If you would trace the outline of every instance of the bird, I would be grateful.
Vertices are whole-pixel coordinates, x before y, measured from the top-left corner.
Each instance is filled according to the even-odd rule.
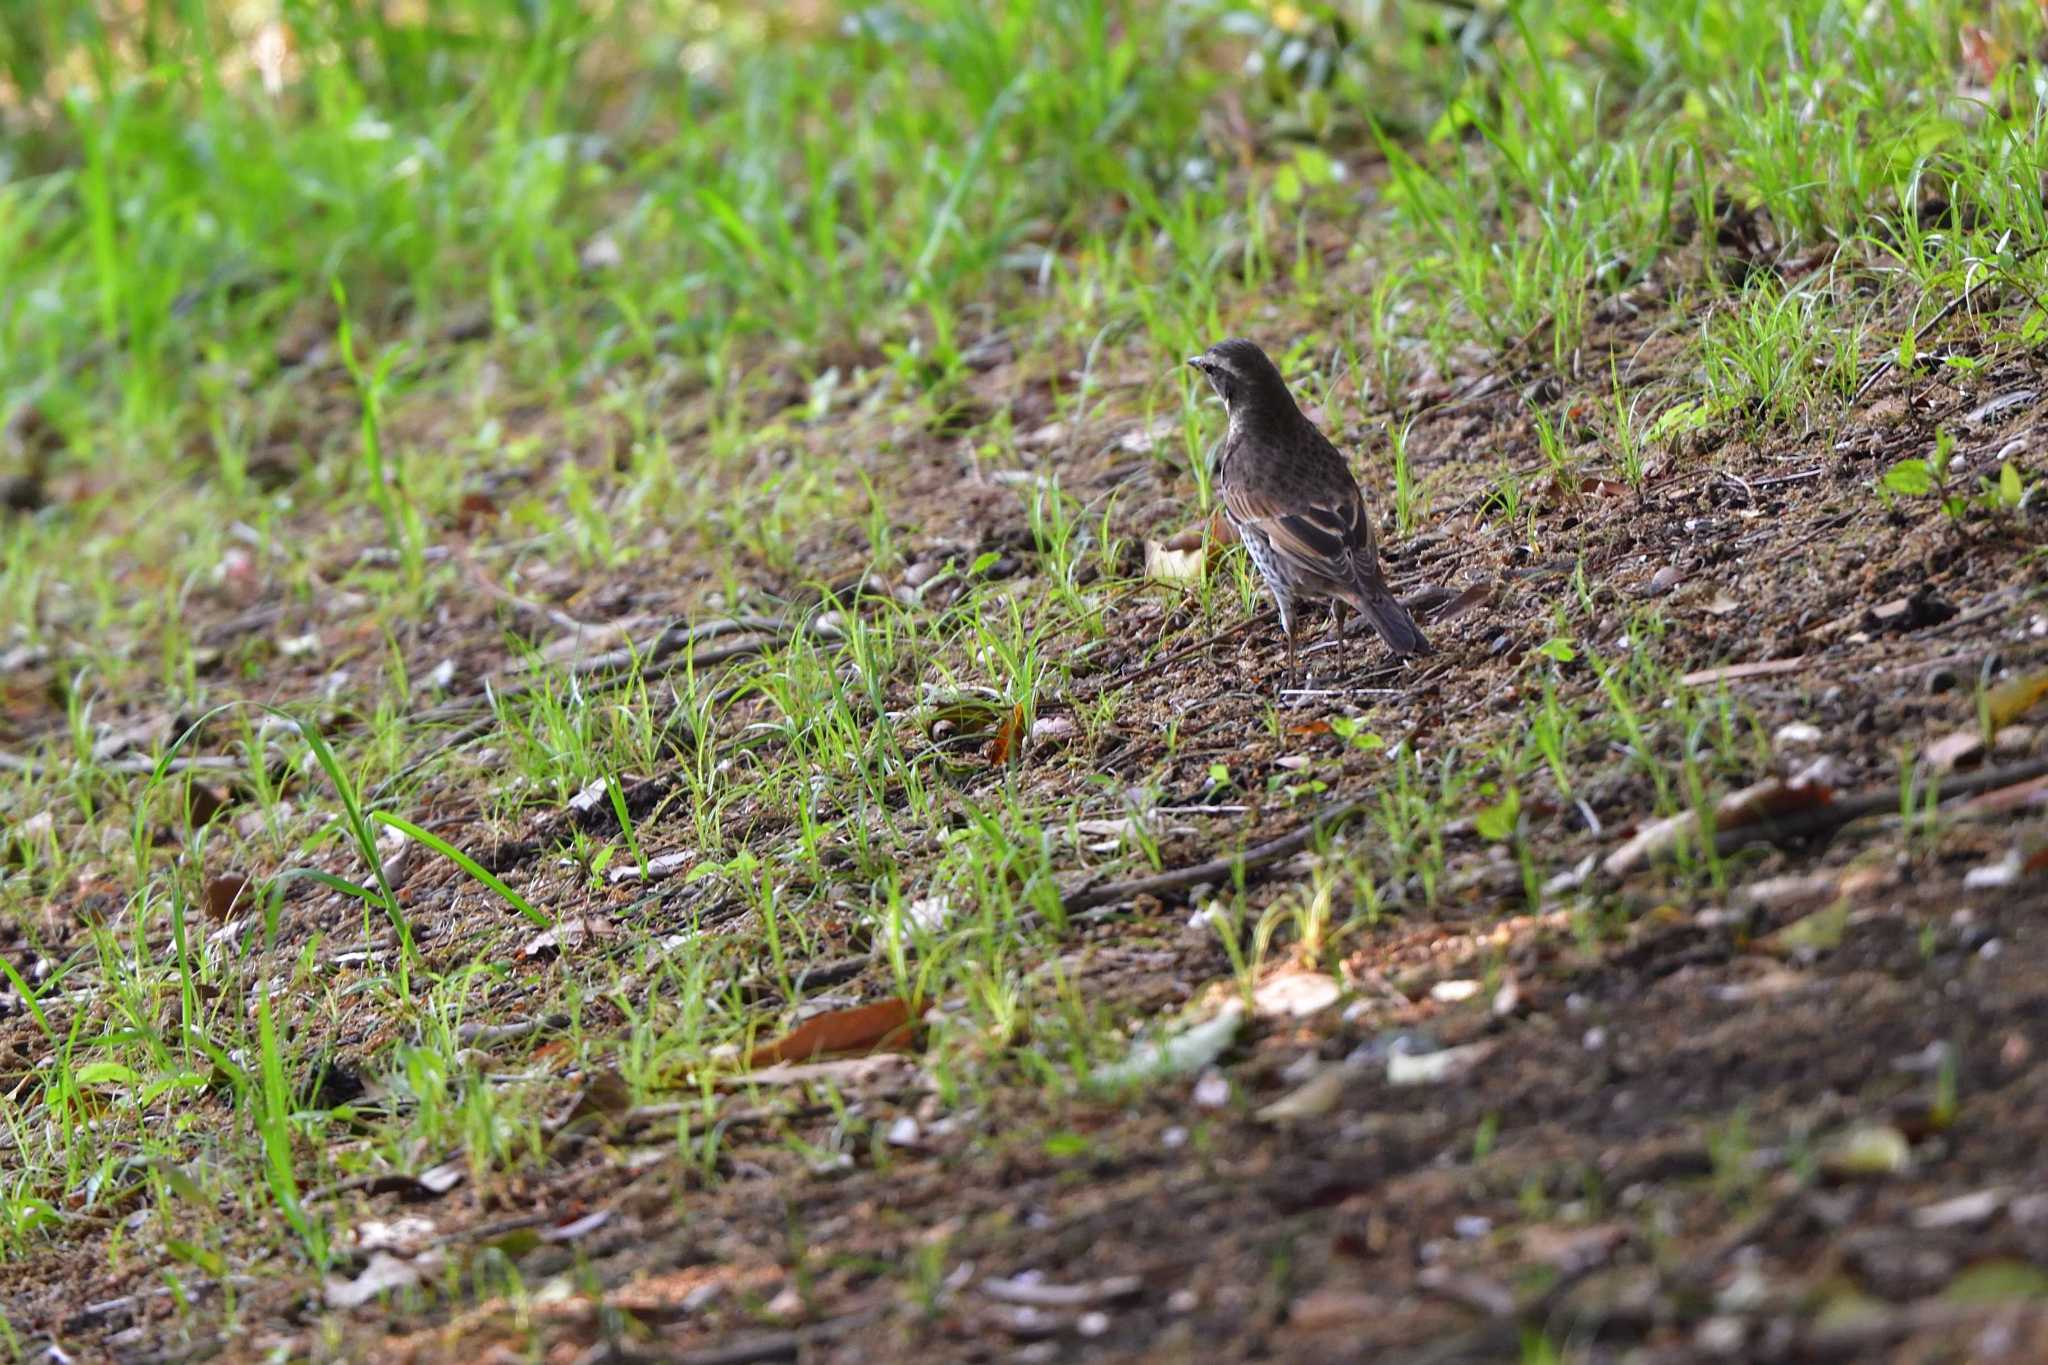
[[[1277,607],[1286,643],[1288,670],[1296,669],[1297,604],[1308,598],[1331,598],[1333,634],[1341,638],[1347,605],[1366,618],[1396,657],[1434,652],[1415,619],[1387,587],[1364,498],[1342,455],[1299,408],[1278,369],[1255,342],[1231,336],[1186,361],[1206,378],[1225,406],[1229,426],[1215,456],[1213,484],[1225,516],[1248,551]]]

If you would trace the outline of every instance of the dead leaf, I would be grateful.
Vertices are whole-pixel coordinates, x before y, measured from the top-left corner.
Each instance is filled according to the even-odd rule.
[[[1960,53],[1965,70],[1982,86],[1992,86],[2007,60],[2007,56],[2002,46],[1988,29],[1978,25],[1964,25],[1959,28]]]
[[[1024,731],[1024,708],[1017,704],[1004,716],[986,750],[985,755],[989,764],[998,767],[1017,760],[1021,757],[1022,747],[1020,741]]]
[[[562,920],[529,940],[520,950],[520,957],[531,959],[577,948],[589,942],[614,936],[619,932],[617,925],[606,919],[575,917]]]
[[[1186,550],[1176,550],[1158,541],[1146,540],[1144,556],[1144,574],[1147,578],[1166,583],[1185,586],[1199,583],[1203,577],[1207,556],[1206,547],[1200,546]]]
[[[1881,1176],[1902,1173],[1910,1167],[1912,1159],[1910,1144],[1904,1135],[1888,1124],[1863,1123],[1837,1134],[1823,1143],[1819,1153],[1819,1165],[1823,1172],[1838,1179]]]
[[[1624,1225],[1613,1222],[1586,1226],[1540,1224],[1526,1227],[1519,1232],[1521,1250],[1527,1256],[1566,1274],[1572,1274],[1606,1263],[1620,1247],[1630,1240],[1630,1230]]]
[[[1332,728],[1328,720],[1319,718],[1288,726],[1286,732],[1290,736],[1304,737],[1330,733]]]
[[[894,1089],[925,1089],[928,1083],[912,1061],[899,1053],[885,1052],[818,1062],[773,1065],[716,1079],[722,1089],[747,1089],[766,1086],[818,1084],[829,1084],[843,1091]]]
[[[224,923],[239,911],[249,909],[254,903],[253,889],[247,877],[237,873],[228,873],[208,880],[204,889],[206,912],[211,919]]]
[[[1829,906],[1799,919],[1761,940],[1759,946],[1796,952],[1818,953],[1831,950],[1840,944],[1848,923],[1849,903],[1845,897]]]
[[[1398,1049],[1387,1055],[1387,1080],[1390,1085],[1399,1086],[1443,1083],[1461,1077],[1486,1059],[1495,1048],[1492,1042],[1480,1042],[1418,1054]]]
[[[1799,671],[1808,667],[1809,661],[1802,658],[1786,658],[1721,666],[1684,674],[1680,680],[1682,685],[1694,687],[1709,686],[1722,682],[1729,682]]]
[[[2041,670],[2009,680],[1990,690],[1984,699],[1992,730],[2001,729],[2020,718],[2048,696],[2048,670]]]
[[[875,1003],[821,1014],[807,1020],[778,1041],[755,1048],[748,1056],[748,1068],[757,1068],[783,1062],[804,1062],[825,1056],[911,1050],[923,1010],[900,997]]]
[[[459,503],[454,521],[455,529],[465,535],[470,535],[497,517],[498,507],[494,500],[488,495],[479,491],[473,491],[463,495]]]
[[[1324,973],[1292,971],[1270,977],[1255,988],[1253,995],[1254,1010],[1263,1018],[1307,1018],[1334,1004],[1341,996],[1341,988],[1336,980]]]
[[[365,1253],[384,1250],[410,1257],[427,1248],[437,1233],[437,1225],[430,1219],[413,1213],[387,1220],[373,1218],[365,1220],[353,1229],[352,1238],[357,1251]]]
[[[539,1235],[542,1242],[559,1244],[575,1242],[608,1224],[613,1217],[612,1210],[600,1209],[568,1222],[541,1230]]]
[[[918,898],[905,904],[903,910],[904,918],[917,928],[928,933],[936,933],[954,918],[954,907],[949,896],[942,893],[931,896]]]
[[[1071,716],[1041,716],[1033,722],[1028,736],[1033,746],[1071,737],[1077,732],[1077,724]]]
[[[1115,1089],[1136,1083],[1163,1080],[1196,1072],[1212,1064],[1234,1041],[1243,1019],[1243,1006],[1233,1001],[1209,1020],[1165,1037],[1135,1042],[1123,1059],[1097,1067],[1088,1078],[1093,1087]]]
[[[1137,1275],[1115,1276],[1075,1285],[1062,1285],[1046,1282],[1042,1277],[1028,1273],[1010,1278],[992,1278],[983,1280],[978,1287],[982,1294],[996,1301],[1030,1307],[1053,1309],[1077,1309],[1132,1298],[1142,1291],[1143,1280]]]
[[[1313,1076],[1294,1090],[1256,1111],[1255,1116],[1260,1121],[1270,1123],[1285,1123],[1329,1113],[1341,1097],[1344,1085],[1344,1068],[1340,1066],[1324,1066]]]
[[[1954,772],[1960,768],[1975,766],[1984,756],[1985,746],[1982,734],[1974,731],[1959,731],[1941,737],[1926,747],[1925,758],[1937,772],[1945,773]]]
[[[229,805],[233,794],[231,789],[194,780],[188,785],[187,796],[188,828],[197,831],[212,823]]]
[[[1312,1291],[1295,1300],[1288,1308],[1288,1325],[1301,1332],[1317,1334],[1341,1331],[1355,1334],[1368,1324],[1384,1320],[1390,1308],[1387,1301],[1363,1292],[1324,1288]]]
[[[361,1307],[386,1294],[419,1284],[430,1274],[438,1272],[445,1256],[437,1249],[411,1258],[400,1257],[382,1249],[373,1252],[363,1270],[355,1278],[329,1277],[325,1285],[325,1299],[328,1307],[339,1311]]]

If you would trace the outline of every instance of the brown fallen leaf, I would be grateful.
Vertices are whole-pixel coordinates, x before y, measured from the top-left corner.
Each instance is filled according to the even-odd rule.
[[[254,904],[254,893],[248,878],[238,873],[229,873],[209,879],[204,889],[206,911],[210,919],[223,922],[231,918],[239,911],[249,909]]]
[[[232,789],[194,780],[188,785],[187,798],[188,828],[197,831],[212,823],[229,805],[233,796]]]
[[[876,1003],[828,1012],[810,1018],[779,1040],[755,1048],[747,1058],[750,1069],[790,1061],[803,1062],[830,1055],[862,1054],[880,1051],[908,1051],[913,1045],[922,1009],[899,997]]]
[[[1025,724],[1024,707],[1016,704],[1003,718],[985,752],[989,765],[998,767],[1021,759],[1022,747],[1021,741]]]
[[[497,504],[490,496],[479,491],[472,491],[462,496],[455,517],[455,529],[465,535],[472,534],[483,525],[495,519],[498,514]]]
[[[1959,27],[1958,36],[1963,67],[1980,85],[1991,86],[2007,62],[2006,50],[1989,29],[1982,26],[1966,24]]]

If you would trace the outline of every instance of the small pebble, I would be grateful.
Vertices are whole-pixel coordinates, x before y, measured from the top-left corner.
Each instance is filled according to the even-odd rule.
[[[1818,726],[1803,722],[1794,722],[1783,725],[1773,734],[1773,747],[1780,749],[1799,747],[1810,747],[1818,744],[1823,737],[1823,733]]]

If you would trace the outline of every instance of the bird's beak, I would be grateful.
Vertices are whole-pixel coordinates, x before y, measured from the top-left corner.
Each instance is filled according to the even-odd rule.
[[[1200,355],[1187,358],[1185,363],[1199,371],[1205,368],[1204,358]]]

